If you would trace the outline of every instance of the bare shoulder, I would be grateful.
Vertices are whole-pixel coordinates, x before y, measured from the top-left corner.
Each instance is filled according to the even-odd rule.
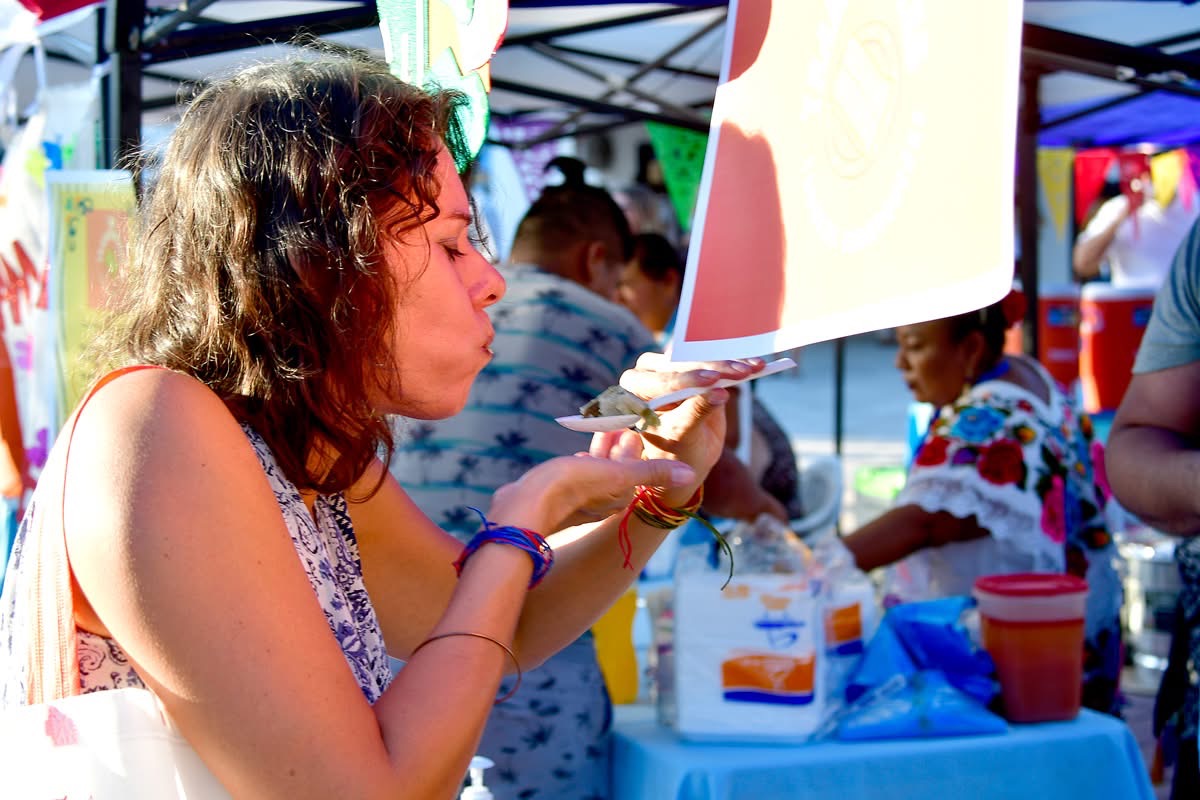
[[[174,429],[189,429],[197,432],[202,429],[236,427],[234,420],[222,401],[205,385],[190,376],[164,369],[141,369],[104,380],[87,401],[77,422],[69,420],[63,431],[74,430],[74,438],[81,447],[102,437],[113,438],[132,434],[147,435],[151,434],[170,435]],[[148,445],[153,443],[153,437],[149,437]]]
[[[48,471],[51,486],[62,491],[62,520],[74,569],[83,589],[143,564],[148,552],[206,557],[208,549],[219,544],[223,536],[213,531],[230,531],[235,519],[278,524],[278,510],[250,444],[221,399],[193,377],[155,368],[125,374],[101,386],[64,428]]]

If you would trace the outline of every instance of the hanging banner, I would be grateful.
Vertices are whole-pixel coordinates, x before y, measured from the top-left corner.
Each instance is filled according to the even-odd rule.
[[[664,182],[681,230],[690,232],[703,169],[708,136],[703,133],[655,122],[647,122],[646,126],[655,155],[662,167]]]
[[[1037,163],[1039,184],[1042,188],[1050,213],[1055,232],[1059,239],[1065,239],[1067,232],[1067,221],[1072,199],[1071,182],[1074,160],[1074,151],[1069,148],[1040,148],[1037,154]]]
[[[91,341],[107,307],[111,280],[124,256],[129,222],[136,205],[132,176],[128,171],[60,171],[49,173],[47,179],[51,218],[49,308],[54,327],[57,361],[55,393],[58,403],[60,425],[79,400],[94,372],[92,366],[84,357],[85,345]]]
[[[1165,209],[1175,198],[1182,174],[1187,168],[1187,156],[1184,150],[1173,150],[1152,156],[1149,163],[1151,178],[1155,200],[1159,207]]]
[[[45,462],[49,448],[61,425],[62,413],[59,406],[61,377],[57,333],[50,311],[50,275],[49,242],[52,235],[48,189],[52,174],[62,169],[95,166],[95,126],[98,120],[97,83],[42,87],[38,108],[12,139],[4,155],[0,186],[0,341],[12,366],[12,376],[28,478],[36,478]],[[17,443],[4,441],[10,451]],[[0,395],[7,393],[7,387],[0,385]]]
[[[1194,208],[1197,190],[1197,183],[1190,162],[1196,158],[1188,151],[1182,149],[1182,166],[1177,191],[1180,202],[1185,210],[1190,211]]]
[[[1089,218],[1092,208],[1104,185],[1109,170],[1116,157],[1116,151],[1106,148],[1077,151],[1075,158],[1075,206],[1076,224],[1082,227]]]
[[[471,155],[457,165],[461,172],[482,148],[488,129],[488,107],[487,94],[491,87],[489,62],[499,46],[507,26],[508,0],[378,0],[377,4],[385,58],[394,74],[412,85],[458,90],[468,98],[468,106],[459,112]]]
[[[717,92],[673,352],[678,360],[762,355],[832,338],[964,312],[991,303],[1010,291],[1013,269],[1013,179],[1022,10],[1020,3],[951,3],[916,0],[815,0],[767,3],[734,0],[730,5],[722,80]]]

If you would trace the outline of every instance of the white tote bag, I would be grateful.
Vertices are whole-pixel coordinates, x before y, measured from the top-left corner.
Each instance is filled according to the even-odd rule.
[[[65,798],[72,800],[213,800],[230,797],[166,716],[154,695],[145,689],[127,688],[74,696],[4,712],[0,740],[0,773],[4,797],[38,800]]]
[[[157,698],[147,689],[127,688],[80,694],[70,567],[61,523],[56,531],[45,524],[45,516],[54,512],[54,491],[43,485],[46,500],[32,522],[41,530],[30,531],[28,562],[33,571],[28,593],[17,611],[28,615],[29,644],[28,705],[0,712],[0,796],[16,800],[225,800],[231,797],[173,725]],[[95,385],[80,405],[80,411],[99,387],[116,377],[141,366],[112,372]],[[69,437],[63,459],[69,459]]]

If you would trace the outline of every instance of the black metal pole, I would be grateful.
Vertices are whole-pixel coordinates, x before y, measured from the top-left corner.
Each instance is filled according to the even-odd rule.
[[[141,142],[142,90],[141,38],[146,9],[145,0],[108,0],[108,24],[111,34],[108,40],[109,57],[112,67],[108,80],[107,105],[107,152],[109,165],[120,166],[125,158],[135,153]]]
[[[834,442],[835,452],[840,458],[843,448],[843,429],[845,358],[845,338],[839,338],[835,340],[834,363]]]
[[[1039,293],[1038,289],[1039,201],[1037,170],[1037,138],[1040,120],[1040,72],[1026,67],[1021,72],[1022,101],[1019,116],[1017,140],[1019,231],[1021,249],[1020,268],[1022,287],[1026,300],[1025,318],[1023,325],[1023,346],[1026,354],[1037,359],[1039,352]]]

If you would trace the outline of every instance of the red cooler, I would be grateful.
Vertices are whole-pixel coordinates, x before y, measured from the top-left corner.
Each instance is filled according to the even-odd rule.
[[[1069,389],[1080,376],[1080,340],[1079,335],[1080,289],[1075,285],[1039,287],[1039,360],[1055,380]],[[1005,351],[1012,353],[1024,353],[1022,325],[1018,324],[1009,328],[1006,338]]]
[[[1092,282],[1083,287],[1080,305],[1080,375],[1084,406],[1088,414],[1116,410],[1129,383],[1134,359],[1152,310],[1155,290],[1147,288],[1118,288],[1106,283]]]

